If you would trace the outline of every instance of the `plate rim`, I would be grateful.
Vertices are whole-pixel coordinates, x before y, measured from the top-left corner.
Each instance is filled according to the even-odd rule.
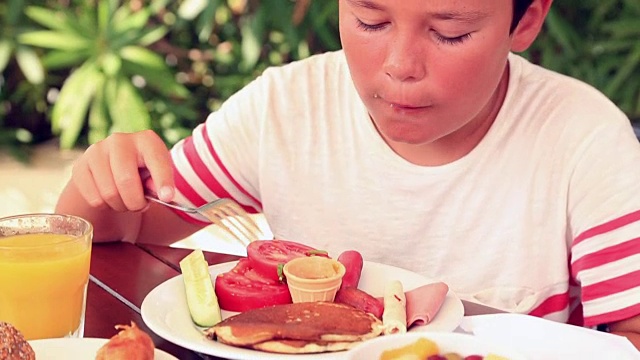
[[[145,297],[141,305],[141,316],[146,325],[156,334],[165,340],[190,350],[208,355],[240,360],[271,359],[275,356],[282,360],[293,359],[333,359],[344,356],[346,351],[334,353],[298,354],[277,354],[227,345],[214,342],[217,346],[208,346],[196,344],[190,339],[176,338],[169,330],[165,331],[166,326],[157,326],[151,318],[158,317],[150,313],[154,296],[162,291],[164,287],[177,286],[183,287],[182,274],[178,274],[153,288]],[[405,268],[364,260],[363,272],[368,267],[381,267],[396,271],[408,273],[423,280],[425,285],[431,283],[440,281],[414,272]],[[464,316],[464,308],[460,298],[449,288],[446,296],[451,298],[458,313],[453,315],[457,318],[456,324],[447,330],[435,329],[433,331],[452,332],[461,323]],[[217,274],[232,269],[239,260],[208,265],[210,275],[214,278]],[[194,329],[202,330],[193,323]],[[432,331],[428,329],[418,330],[419,331]],[[207,338],[206,342],[213,342]],[[205,339],[203,334],[201,341]],[[404,290],[411,290],[410,287]]]
[[[38,348],[41,346],[46,346],[47,343],[65,342],[70,344],[63,344],[67,346],[74,343],[91,343],[90,347],[95,346],[95,350],[96,350],[110,340],[110,338],[88,337],[82,337],[74,338],[70,337],[68,338],[49,338],[28,340],[27,342],[31,345],[35,352],[37,347]],[[156,358],[160,355],[167,360],[178,360],[178,358],[171,354],[170,354],[163,350],[156,347],[154,349],[154,358]],[[38,355],[37,351],[35,355]]]

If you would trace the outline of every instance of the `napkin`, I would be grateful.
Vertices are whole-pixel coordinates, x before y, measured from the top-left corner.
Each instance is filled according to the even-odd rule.
[[[517,314],[491,314],[465,317],[460,325],[461,329],[474,335],[479,338],[491,343],[507,345],[511,348],[516,349],[528,358],[534,360],[538,359],[553,360],[579,359],[583,360],[594,359],[610,359],[629,360],[640,359],[640,353],[625,337],[576,326],[565,324],[527,315]]]

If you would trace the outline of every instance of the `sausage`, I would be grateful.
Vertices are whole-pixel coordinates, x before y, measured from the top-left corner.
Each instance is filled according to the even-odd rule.
[[[362,290],[355,287],[347,287],[338,290],[334,302],[345,304],[372,314],[381,320],[384,309],[383,302]]]
[[[346,271],[345,272],[340,289],[350,287],[357,287],[360,279],[363,266],[363,258],[361,254],[357,251],[353,250],[347,250],[340,254],[337,260],[344,265]]]

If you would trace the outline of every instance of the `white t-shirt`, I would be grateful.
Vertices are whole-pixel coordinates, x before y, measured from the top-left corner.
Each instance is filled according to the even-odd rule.
[[[230,196],[254,211],[263,211],[276,237],[308,244],[337,256],[345,249],[358,249],[366,260],[394,265],[444,281],[462,298],[510,311],[592,326],[640,314],[640,146],[625,115],[600,93],[584,83],[535,66],[517,55],[511,54],[509,87],[503,107],[483,140],[465,157],[443,166],[417,166],[399,157],[379,136],[353,85],[343,53],[339,50],[269,70],[231,98],[172,151],[179,191],[178,201],[198,205],[218,197]]]

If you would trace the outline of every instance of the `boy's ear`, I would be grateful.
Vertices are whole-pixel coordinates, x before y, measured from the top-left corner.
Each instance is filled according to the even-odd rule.
[[[534,0],[518,24],[512,35],[512,43],[511,50],[515,52],[525,51],[533,42],[539,33],[544,23],[545,19],[553,0]]]

